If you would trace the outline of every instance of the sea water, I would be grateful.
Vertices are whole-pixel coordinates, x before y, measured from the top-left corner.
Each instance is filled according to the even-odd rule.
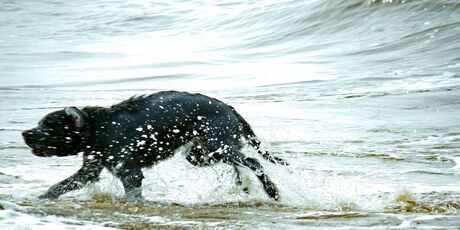
[[[457,229],[460,224],[460,3],[455,0],[282,0],[246,1],[236,0],[208,1],[204,0],[176,1],[131,0],[68,1],[58,0],[23,1],[3,0],[0,6],[0,229],[108,229],[112,228],[135,229],[155,228],[242,229],[254,228],[265,229],[373,229],[392,228]],[[35,126],[39,119],[49,112],[69,106],[109,106],[135,95],[149,94],[162,90],[176,90],[202,93],[219,99],[233,106],[250,123],[266,149],[289,162],[290,166],[273,165],[259,158],[270,176],[280,189],[281,202],[270,201],[251,171],[244,171],[243,184],[249,187],[249,195],[235,184],[236,176],[232,167],[222,164],[201,168],[194,167],[184,160],[182,148],[172,158],[144,171],[144,203],[125,203],[121,183],[107,171],[103,171],[101,181],[65,195],[55,201],[36,199],[53,184],[73,174],[82,164],[81,156],[41,158],[34,156],[22,140],[21,131]],[[248,148],[243,151],[250,156],[258,157],[254,151]]]

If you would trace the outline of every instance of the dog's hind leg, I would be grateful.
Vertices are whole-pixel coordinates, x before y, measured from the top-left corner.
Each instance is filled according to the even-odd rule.
[[[227,163],[231,163],[236,167],[244,167],[248,168],[254,172],[262,184],[264,189],[269,196],[276,201],[280,200],[279,199],[279,192],[276,186],[275,185],[265,173],[263,168],[262,166],[256,159],[252,158],[245,157],[240,153],[241,154],[237,154],[230,162]]]
[[[211,132],[207,132],[204,136],[204,140],[206,140],[206,145],[207,149],[210,153],[209,157],[211,157],[217,161],[221,161],[236,167],[243,167],[248,168],[255,173],[258,178],[261,182],[265,190],[270,197],[275,200],[279,200],[279,194],[278,190],[273,182],[269,178],[265,173],[263,167],[256,159],[252,158],[248,158],[240,151],[241,145],[240,140],[233,135],[238,131],[232,132],[231,130],[214,128]],[[215,125],[211,125],[210,127],[221,127],[224,123]]]
[[[200,139],[195,139],[192,143],[191,149],[189,151],[186,155],[186,160],[193,165],[199,167],[208,166],[213,164],[217,161],[212,157],[212,155],[207,148],[206,144],[199,140]]]
[[[240,169],[236,166],[233,166],[235,170],[236,174],[236,185],[238,186],[242,186],[243,184],[242,182]],[[244,185],[243,190],[247,195],[249,192],[249,188],[245,186]]]

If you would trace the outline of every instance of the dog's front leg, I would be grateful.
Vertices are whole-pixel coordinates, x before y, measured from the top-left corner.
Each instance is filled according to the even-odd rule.
[[[63,194],[73,190],[79,189],[85,186],[87,182],[92,181],[97,181],[101,172],[103,168],[102,164],[97,161],[93,160],[84,160],[83,166],[74,174],[68,178],[62,181],[51,186],[45,194],[39,196],[40,199],[56,199]]]
[[[140,168],[138,166],[128,165],[124,165],[124,166],[118,169],[117,170],[115,174],[118,178],[119,177],[123,185],[128,202],[129,201],[141,201],[142,199],[142,181],[144,177],[142,172]]]

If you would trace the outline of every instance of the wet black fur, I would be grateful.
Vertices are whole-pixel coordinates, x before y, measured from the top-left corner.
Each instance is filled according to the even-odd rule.
[[[72,107],[50,113],[40,121],[38,127],[23,132],[25,142],[32,148],[32,152],[38,156],[68,156],[83,152],[83,166],[72,176],[52,186],[41,198],[54,199],[69,191],[81,188],[89,181],[97,181],[103,168],[107,169],[121,179],[128,199],[132,200],[141,199],[141,187],[143,176],[141,168],[151,166],[160,161],[171,157],[176,149],[185,145],[190,146],[185,158],[192,164],[198,166],[212,165],[216,162],[223,162],[234,166],[237,173],[239,167],[245,167],[255,172],[269,196],[275,200],[279,200],[279,193],[276,187],[264,172],[263,168],[256,159],[245,157],[240,150],[246,142],[258,149],[260,144],[248,123],[231,107],[216,99],[199,94],[192,94],[184,92],[165,91],[145,96],[133,97],[109,108],[99,107],[87,107],[80,109]],[[281,159],[274,157],[267,152],[263,153],[259,150],[264,158],[274,163],[287,164]]]

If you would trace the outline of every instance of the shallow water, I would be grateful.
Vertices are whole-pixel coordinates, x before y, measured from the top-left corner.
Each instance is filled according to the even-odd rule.
[[[0,7],[0,178],[0,228],[45,229],[52,227],[67,229],[121,228],[126,229],[162,228],[238,229],[257,228],[291,229],[326,228],[356,229],[383,228],[457,229],[460,224],[460,74],[460,4],[452,0],[431,1],[425,0],[348,0],[332,1],[310,0],[262,1],[156,1],[142,0],[132,1],[104,0],[92,2],[78,1],[45,0],[41,1],[1,1]],[[101,181],[66,195],[56,201],[41,201],[36,198],[50,186],[75,172],[81,165],[81,157],[39,158],[32,155],[21,139],[20,131],[34,126],[45,113],[68,106],[111,105],[134,95],[147,94],[161,90],[180,90],[203,93],[220,99],[236,108],[264,141],[265,148],[291,163],[288,167],[262,163],[281,191],[281,202],[269,201],[252,173],[245,172],[245,183],[251,188],[248,195],[235,185],[235,175],[231,167],[220,164],[205,168],[194,168],[183,159],[181,150],[173,158],[145,171],[144,204],[125,203],[120,182],[107,172],[103,172]],[[253,151],[246,149],[247,155],[255,155]]]

